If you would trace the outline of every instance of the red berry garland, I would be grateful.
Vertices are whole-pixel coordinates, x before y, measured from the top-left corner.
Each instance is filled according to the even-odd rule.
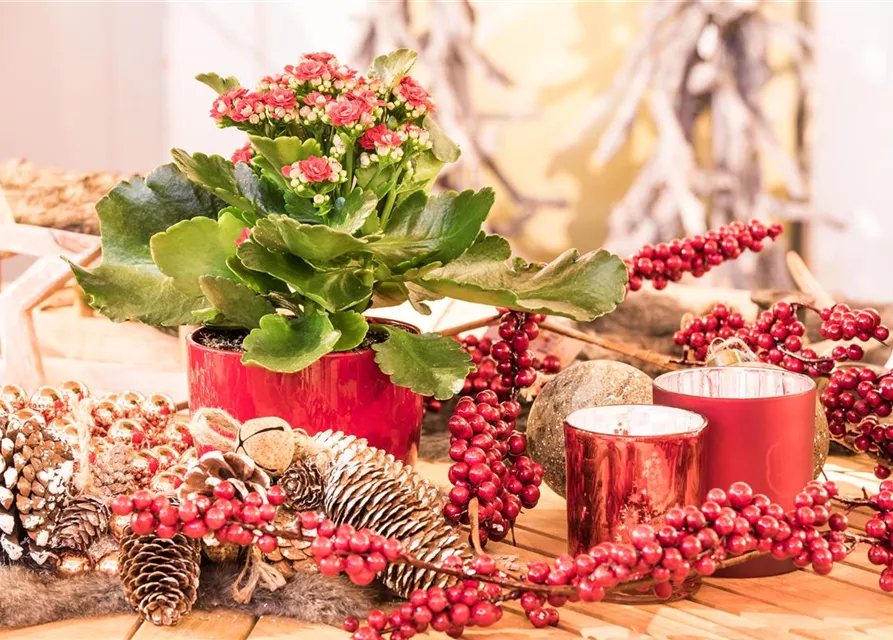
[[[454,485],[443,513],[449,520],[468,523],[470,519],[469,506],[472,500],[478,500],[479,536],[482,544],[490,539],[500,541],[506,537],[522,508],[532,508],[539,500],[543,469],[524,455],[526,448],[526,437],[515,429],[515,421],[521,412],[521,406],[515,399],[520,388],[531,386],[536,381],[535,356],[529,349],[530,342],[539,335],[538,323],[544,319],[543,315],[506,311],[500,321],[498,329],[500,340],[494,343],[465,339],[466,349],[470,346],[473,360],[482,368],[486,362],[493,362],[493,374],[490,378],[476,377],[471,387],[484,386],[475,397],[465,396],[460,399],[448,424],[451,435],[449,457],[456,462],[449,468],[449,480]],[[548,364],[549,371],[560,368],[556,359]]]
[[[690,273],[695,277],[701,277],[713,267],[740,256],[746,248],[755,252],[761,252],[765,238],[773,240],[784,231],[781,225],[773,224],[768,226],[754,219],[747,224],[737,221],[704,234],[654,245],[646,245],[625,261],[629,277],[628,290],[639,291],[646,280],[650,280],[656,290],[664,289],[669,282],[679,281],[685,273]]]

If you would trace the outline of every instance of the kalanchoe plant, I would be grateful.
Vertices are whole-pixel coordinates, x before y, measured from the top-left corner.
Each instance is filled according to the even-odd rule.
[[[369,332],[381,332],[375,345],[377,363],[396,383],[440,399],[459,392],[471,365],[456,341],[434,334],[415,335],[393,326],[369,323],[363,314],[372,307],[410,302],[421,314],[431,313],[425,301],[447,297],[588,321],[613,309],[622,300],[628,276],[623,261],[603,250],[581,256],[571,249],[547,265],[530,264],[512,256],[507,240],[481,231],[494,197],[492,190],[428,193],[442,165],[457,160],[460,151],[431,118],[436,109],[429,93],[408,75],[417,55],[404,49],[376,59],[366,77],[325,53],[309,54],[280,74],[264,78],[252,92],[233,79],[205,73],[197,78],[218,92],[210,113],[220,127],[235,127],[248,133],[248,143],[229,159],[174,149],[173,161],[144,177],[122,182],[97,204],[102,227],[103,263],[92,271],[71,265],[93,306],[115,321],[135,319],[160,327],[193,324],[244,330],[243,362],[280,372],[297,372],[331,351],[350,351],[361,345]]]

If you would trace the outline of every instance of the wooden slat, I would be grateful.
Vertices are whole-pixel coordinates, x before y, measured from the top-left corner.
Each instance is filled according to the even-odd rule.
[[[169,640],[173,638],[185,640],[189,639],[202,640],[246,640],[254,627],[256,621],[254,617],[249,615],[226,610],[220,609],[209,611],[193,611],[183,618],[176,627],[160,627],[147,623],[142,624],[133,636],[133,640]]]
[[[63,621],[26,628],[0,631],[0,639],[7,640],[77,640],[83,639],[96,640],[130,640],[141,624],[141,619],[135,614],[106,616],[90,619],[80,619]]]
[[[344,631],[328,625],[307,623],[288,618],[275,616],[261,616],[248,636],[248,640],[294,640],[300,638],[312,638],[320,640],[345,640],[348,636]]]

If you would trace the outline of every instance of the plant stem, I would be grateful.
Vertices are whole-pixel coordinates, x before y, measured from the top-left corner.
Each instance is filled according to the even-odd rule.
[[[346,146],[346,166],[347,178],[345,184],[345,190],[343,194],[345,197],[352,191],[353,185],[354,163],[354,143],[352,142]]]
[[[501,319],[502,315],[498,314],[493,316],[492,316],[448,328],[439,332],[446,337],[451,337],[469,331],[483,327],[493,325]]]
[[[594,345],[641,360],[670,371],[682,368],[681,363],[675,362],[668,356],[646,349],[639,348],[622,342],[602,338],[585,333],[581,331],[547,321],[540,323],[540,328],[561,335]]]
[[[395,173],[388,186],[388,194],[382,214],[380,225],[382,229],[386,226],[388,220],[396,198],[397,193],[396,189],[396,185],[399,179],[402,169],[402,167],[398,167],[395,171]]]

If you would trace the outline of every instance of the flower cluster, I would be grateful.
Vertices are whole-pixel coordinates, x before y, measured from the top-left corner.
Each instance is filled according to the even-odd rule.
[[[394,86],[388,86],[379,78],[362,76],[354,69],[341,63],[329,52],[305,54],[296,64],[286,66],[281,74],[264,77],[253,92],[240,85],[223,91],[212,104],[211,115],[221,127],[235,126],[255,135],[271,138],[286,136],[317,140],[321,153],[279,168],[298,196],[311,198],[322,214],[331,208],[331,193],[337,185],[346,184],[347,191],[353,187],[353,169],[365,170],[378,163],[395,169],[404,180],[411,180],[414,171],[409,159],[416,154],[433,148],[429,132],[423,128],[423,118],[436,110],[431,95],[410,76],[403,76]],[[233,154],[232,162],[251,162],[255,155],[250,143]]]

